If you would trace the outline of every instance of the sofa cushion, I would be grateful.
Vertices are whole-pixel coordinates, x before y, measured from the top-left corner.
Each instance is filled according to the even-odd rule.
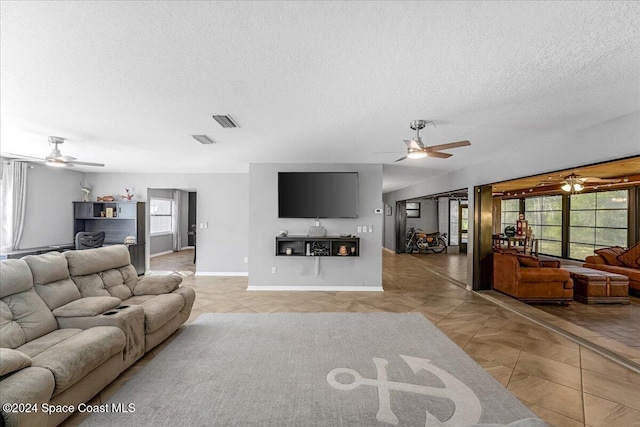
[[[541,267],[541,264],[539,259],[533,256],[529,255],[517,255],[517,258],[519,263],[521,267],[530,267],[537,268]]]
[[[620,266],[624,265],[616,258],[622,254],[628,249],[618,246],[613,247],[603,248],[595,250],[594,249],[594,253],[601,256],[605,261],[609,265]]]
[[[59,329],[29,342],[15,349],[22,352],[32,358],[36,356],[51,347],[83,331],[82,329],[67,328],[63,329]]]
[[[525,268],[520,270],[520,282],[570,282],[570,276],[568,271],[562,269],[552,268],[539,268],[535,269],[529,268],[530,269]],[[566,286],[564,287],[570,288],[570,286]]]
[[[53,315],[42,299],[38,295],[32,286],[29,290],[4,297],[0,299],[0,347],[11,348],[15,348],[27,342],[42,336],[57,329],[58,325]]]
[[[169,293],[177,289],[182,281],[182,277],[175,274],[169,275],[146,276],[141,279],[133,290],[134,295],[156,295]]]
[[[81,296],[75,284],[70,280],[67,261],[63,253],[52,252],[47,254],[27,256],[23,258],[28,265],[32,274],[34,283],[34,287],[39,296],[44,300],[51,311],[72,301],[80,298]]]
[[[33,366],[44,367],[53,373],[56,385],[54,392],[54,396],[67,389],[112,357],[124,349],[126,340],[124,333],[117,327],[104,326],[87,329],[49,348],[31,359]]]
[[[170,320],[184,307],[185,301],[182,296],[174,294],[162,294],[150,298],[140,304],[144,311],[145,315],[145,333],[150,334],[156,331]],[[132,305],[135,297],[128,300],[123,301],[123,305]]]
[[[104,284],[100,275],[96,273],[80,276],[72,276],[72,280],[76,285],[80,292],[82,297],[110,296],[109,292],[105,289]]]
[[[92,317],[105,312],[120,305],[121,301],[120,299],[113,297],[108,297],[88,297],[82,298],[60,307],[53,311],[54,316],[59,317]]]
[[[101,248],[76,251],[71,251],[65,252],[69,267],[70,276],[84,276],[112,269],[116,269],[131,264],[129,251],[125,245],[115,245]]]
[[[603,271],[624,275],[628,277],[632,281],[640,282],[640,268],[623,267],[607,265],[597,264],[590,264],[586,263],[583,267],[591,268]]]
[[[33,278],[27,263],[24,260],[12,259],[0,261],[0,298],[29,290],[33,287]]]
[[[31,366],[31,358],[25,354],[19,351],[11,349],[5,348],[0,348],[0,377],[1,377],[27,367]]]
[[[118,269],[111,269],[99,273],[104,284],[105,288],[110,295],[120,299],[125,300],[132,296],[132,291],[125,283],[122,272]]]
[[[634,268],[640,268],[640,264],[637,262],[640,258],[640,243],[638,243],[617,257],[617,260],[621,262],[624,266]]]

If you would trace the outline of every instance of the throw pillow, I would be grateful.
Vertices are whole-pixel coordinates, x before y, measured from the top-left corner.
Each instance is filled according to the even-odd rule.
[[[617,257],[618,261],[625,265],[625,266],[635,268],[639,268],[638,260],[640,257],[640,242],[634,246],[630,248],[625,252]]]
[[[541,267],[540,260],[537,258],[533,256],[527,255],[517,255],[517,258],[521,267],[532,267],[537,268]]]
[[[618,246],[611,247],[605,248],[595,250],[594,253],[601,256],[605,260],[608,265],[619,266],[623,266],[623,263],[616,258],[622,254],[628,249]]]

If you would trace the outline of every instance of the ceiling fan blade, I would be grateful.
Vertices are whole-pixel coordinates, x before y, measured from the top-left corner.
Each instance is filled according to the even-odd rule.
[[[78,161],[70,161],[66,164],[73,165],[92,166],[100,167],[104,167],[106,165],[102,163],[97,163]]]
[[[405,152],[403,151],[396,151],[392,152],[370,152],[367,154],[397,154]]]
[[[64,156],[60,156],[56,159],[64,162],[68,162],[73,161],[78,159],[72,156],[68,156],[66,155]]]
[[[413,140],[403,140],[405,144],[406,144],[408,148],[419,149],[424,148],[420,146],[420,145],[417,141]]]
[[[443,144],[427,147],[426,147],[428,151],[432,151],[449,149],[471,145],[470,141],[466,140],[465,141],[461,141]]]
[[[453,155],[448,153],[443,153],[435,151],[432,152],[428,152],[427,155],[428,157],[447,158],[451,157]]]
[[[40,162],[44,162],[47,160],[45,159],[22,155],[18,154],[8,153],[2,153],[0,156],[2,157],[6,157],[12,159],[24,159],[29,161]]]
[[[398,162],[406,159],[407,157],[408,156],[403,156],[405,157],[402,157],[394,161],[394,162]]]
[[[622,181],[621,179],[609,179],[593,177],[586,177],[582,179],[583,182],[596,183],[616,183]]]

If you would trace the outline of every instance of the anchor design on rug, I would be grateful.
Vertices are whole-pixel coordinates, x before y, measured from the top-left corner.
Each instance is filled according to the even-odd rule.
[[[335,389],[346,391],[353,390],[361,386],[372,386],[378,388],[379,409],[376,415],[377,420],[388,424],[397,425],[399,421],[391,408],[390,395],[391,390],[400,391],[450,399],[455,405],[454,414],[447,420],[440,420],[426,409],[426,417],[425,426],[457,426],[477,424],[482,414],[481,404],[475,393],[462,382],[449,373],[431,364],[430,360],[408,356],[400,355],[415,374],[422,370],[428,371],[435,375],[445,384],[445,388],[390,381],[388,380],[386,368],[389,363],[387,359],[372,358],[377,370],[377,379],[363,378],[357,371],[347,368],[335,368],[327,374],[327,382]],[[337,381],[337,377],[342,374],[353,376],[353,382],[344,384]]]

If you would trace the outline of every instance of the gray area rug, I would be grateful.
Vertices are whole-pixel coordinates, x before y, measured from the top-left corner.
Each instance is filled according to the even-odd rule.
[[[421,314],[371,313],[330,313],[302,314],[279,313],[275,314],[203,314],[111,398],[108,403],[135,404],[135,412],[93,414],[82,426],[177,426],[438,426],[504,425],[517,426],[545,426],[530,411]]]

